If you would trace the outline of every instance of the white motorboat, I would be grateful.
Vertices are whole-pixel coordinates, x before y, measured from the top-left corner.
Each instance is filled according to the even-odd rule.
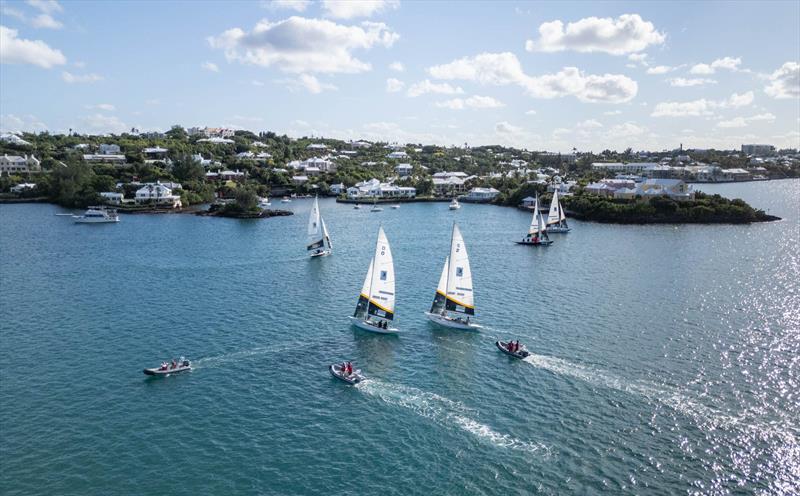
[[[332,252],[332,245],[328,231],[320,213],[318,199],[315,197],[309,218],[308,227],[309,244],[307,246],[307,251],[309,251],[311,257],[320,257],[328,255]]]
[[[394,209],[399,209],[400,207],[400,205],[399,205],[395,204],[397,205],[392,205],[391,208]]]
[[[266,198],[259,198],[259,207],[264,208],[271,206],[271,203],[268,197],[264,197]]]
[[[554,191],[546,223],[547,225],[547,232],[560,233],[566,233],[571,230],[567,223],[566,216],[560,203],[558,197],[558,190]]]
[[[383,211],[383,208],[377,205],[377,202],[375,201],[370,211],[371,212],[379,212]]]
[[[456,210],[461,208],[461,206],[457,199],[455,198],[450,202],[449,207],[449,209],[452,210]]]
[[[104,206],[94,206],[89,208],[83,215],[73,217],[75,223],[84,223],[88,224],[99,223],[112,223],[119,222],[119,217],[116,209],[108,208]]]
[[[281,200],[281,203],[290,203],[291,201],[291,199],[287,197],[283,197]]]
[[[189,371],[192,370],[190,361],[182,357],[178,361],[174,361],[171,363],[163,362],[159,367],[153,368],[145,368],[143,371],[145,375],[154,376],[168,376],[172,374]]]
[[[395,303],[395,280],[392,254],[388,240],[382,227],[380,226],[374,254],[370,262],[369,267],[362,287],[354,314],[350,317],[356,327],[367,331],[385,334],[395,334],[399,330],[390,326],[394,317]]]
[[[472,277],[468,254],[459,228],[454,222],[451,238],[450,254],[445,261],[430,311],[425,313],[431,321],[442,326],[456,329],[469,330],[477,329],[481,326],[470,320],[475,314],[475,310]]]
[[[354,206],[354,209],[360,210],[361,208],[360,204],[356,203]]]
[[[515,242],[518,244],[536,246],[547,246],[553,243],[549,239],[547,226],[543,219],[539,210],[538,194],[537,194],[533,210],[533,215],[528,234],[520,241]]]
[[[335,377],[349,384],[357,384],[366,378],[361,374],[361,369],[353,369],[351,373],[349,374],[346,373],[344,364],[331,364],[329,368],[330,373]]]

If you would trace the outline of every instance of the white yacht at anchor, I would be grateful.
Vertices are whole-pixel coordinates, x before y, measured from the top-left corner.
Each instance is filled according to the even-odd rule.
[[[86,212],[82,215],[73,217],[75,223],[84,223],[88,224],[99,223],[112,223],[119,222],[119,217],[116,209],[108,208],[104,206],[93,206],[88,208]]]

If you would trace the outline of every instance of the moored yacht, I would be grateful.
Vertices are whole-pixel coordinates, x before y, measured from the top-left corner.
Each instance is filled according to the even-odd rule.
[[[456,210],[461,208],[461,206],[457,199],[456,198],[452,198],[454,199],[450,202],[449,207],[450,210]]]
[[[102,206],[93,206],[88,208],[84,214],[79,216],[73,216],[75,223],[110,223],[119,222],[119,217],[116,209],[109,208]]]

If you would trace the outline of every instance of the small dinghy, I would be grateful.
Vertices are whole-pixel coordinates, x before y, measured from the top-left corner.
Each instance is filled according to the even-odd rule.
[[[348,374],[344,371],[344,364],[331,364],[329,368],[331,375],[349,384],[353,385],[358,383],[365,379],[360,370],[354,369],[352,373]]]
[[[167,376],[171,374],[193,370],[192,369],[190,361],[181,357],[179,361],[174,361],[170,364],[166,362],[163,362],[160,367],[154,368],[145,368],[143,371],[145,375],[154,376]]]
[[[512,342],[511,341],[507,342],[496,341],[495,343],[498,349],[510,356],[521,359],[526,358],[530,353],[525,349],[524,345],[520,345],[520,350],[516,352],[510,351],[509,346]]]

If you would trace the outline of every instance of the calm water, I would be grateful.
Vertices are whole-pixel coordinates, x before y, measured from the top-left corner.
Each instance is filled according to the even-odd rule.
[[[188,215],[124,216],[119,225],[75,225],[51,205],[0,205],[0,494],[506,494],[799,494],[800,483],[800,180],[703,187],[707,190],[740,197],[785,219],[781,222],[746,226],[618,226],[573,222],[574,231],[545,249],[513,245],[529,225],[528,214],[512,209],[468,204],[452,213],[446,203],[404,205],[378,214],[325,200],[320,204],[334,242],[334,256],[315,260],[304,258],[304,235],[310,199],[289,204],[296,216],[256,221],[204,218]],[[424,319],[447,251],[453,218],[459,221],[471,256],[481,334],[440,330]],[[348,326],[380,222],[393,246],[397,276],[399,338],[365,334]],[[196,362],[195,372],[149,381],[140,370],[182,353]],[[328,363],[352,358],[371,379],[353,389],[329,377]],[[535,354],[527,361],[513,361],[494,348],[494,339],[514,337],[526,342]]]

